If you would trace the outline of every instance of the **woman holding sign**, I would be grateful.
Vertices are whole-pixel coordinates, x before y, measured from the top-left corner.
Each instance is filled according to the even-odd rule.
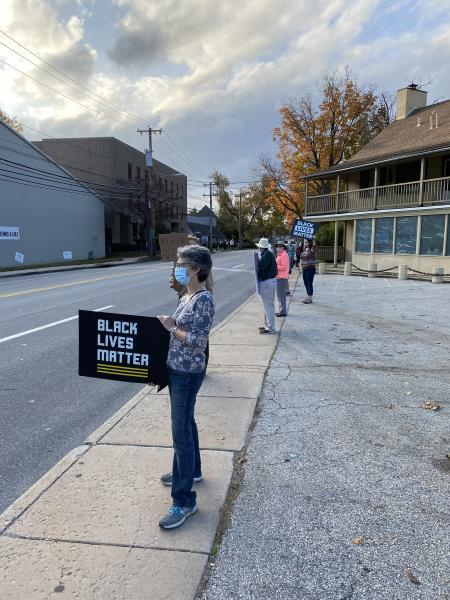
[[[179,258],[174,273],[177,282],[187,287],[187,293],[181,298],[177,308],[172,317],[164,315],[158,317],[163,325],[171,334],[167,363],[169,375],[169,386],[174,454],[172,472],[161,476],[161,482],[167,486],[171,486],[173,505],[158,524],[165,529],[174,529],[183,524],[186,519],[197,512],[196,493],[192,489],[193,483],[201,481],[202,477],[197,425],[194,416],[195,402],[205,375],[205,351],[214,316],[214,307],[212,294],[204,288],[203,284],[211,271],[212,263],[210,252],[207,248],[199,246],[185,246],[178,251]]]
[[[312,240],[307,240],[305,250],[300,256],[302,270],[303,280],[307,293],[307,297],[303,301],[304,304],[308,304],[312,302],[313,294],[313,281],[316,270],[315,267],[315,242]]]

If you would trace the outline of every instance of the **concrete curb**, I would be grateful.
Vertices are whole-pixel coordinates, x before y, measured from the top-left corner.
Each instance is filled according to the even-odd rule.
[[[71,451],[65,456],[51,469],[44,475],[31,487],[7,508],[0,516],[0,535],[4,533],[25,511],[29,508],[66,472],[89,450],[90,444],[84,444]]]
[[[122,261],[106,262],[81,265],[46,267],[20,270],[16,271],[0,271],[0,278],[6,278],[10,277],[31,275],[40,274],[55,273],[73,271],[102,268],[108,268],[117,266],[135,264],[141,261],[138,259],[126,259]]]

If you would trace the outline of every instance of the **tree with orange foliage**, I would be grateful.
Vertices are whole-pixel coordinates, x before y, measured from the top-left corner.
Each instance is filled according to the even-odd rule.
[[[274,141],[278,142],[277,164],[267,156],[260,157],[260,168],[269,181],[271,195],[276,203],[288,214],[302,218],[304,202],[304,182],[300,179],[304,175],[334,166],[353,155],[392,121],[392,100],[385,94],[378,96],[372,86],[367,89],[361,88],[348,69],[342,77],[335,72],[326,73],[319,85],[320,99],[317,108],[310,94],[300,98],[290,98],[280,109],[281,124],[273,130]],[[315,185],[319,194],[329,191],[329,184],[321,182]]]
[[[0,120],[13,129],[17,132],[20,133],[23,131],[23,127],[21,125],[16,119],[11,117],[0,108]]]

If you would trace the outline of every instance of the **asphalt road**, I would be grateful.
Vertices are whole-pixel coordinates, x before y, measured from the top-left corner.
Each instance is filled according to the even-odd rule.
[[[92,310],[104,309],[109,312],[144,315],[171,314],[176,306],[176,295],[168,286],[169,263],[142,264],[0,279],[0,513],[5,509],[69,451],[83,443],[87,436],[106,420],[143,387],[138,384],[91,379],[78,376],[78,322],[76,318],[79,309]],[[254,293],[253,258],[251,250],[214,254],[216,325]]]

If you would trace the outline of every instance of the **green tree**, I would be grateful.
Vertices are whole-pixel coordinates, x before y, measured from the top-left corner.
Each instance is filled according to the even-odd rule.
[[[273,130],[273,139],[278,145],[277,162],[265,155],[260,158],[261,171],[266,174],[271,183],[274,200],[285,213],[301,217],[303,213],[304,199],[304,185],[301,176],[336,165],[353,155],[393,120],[392,99],[386,94],[377,95],[373,86],[365,88],[359,85],[347,68],[343,76],[338,75],[336,71],[325,73],[319,84],[319,99],[316,103],[311,95],[289,98],[280,109],[280,125]],[[324,182],[316,184],[317,193],[330,190],[321,188]]]

